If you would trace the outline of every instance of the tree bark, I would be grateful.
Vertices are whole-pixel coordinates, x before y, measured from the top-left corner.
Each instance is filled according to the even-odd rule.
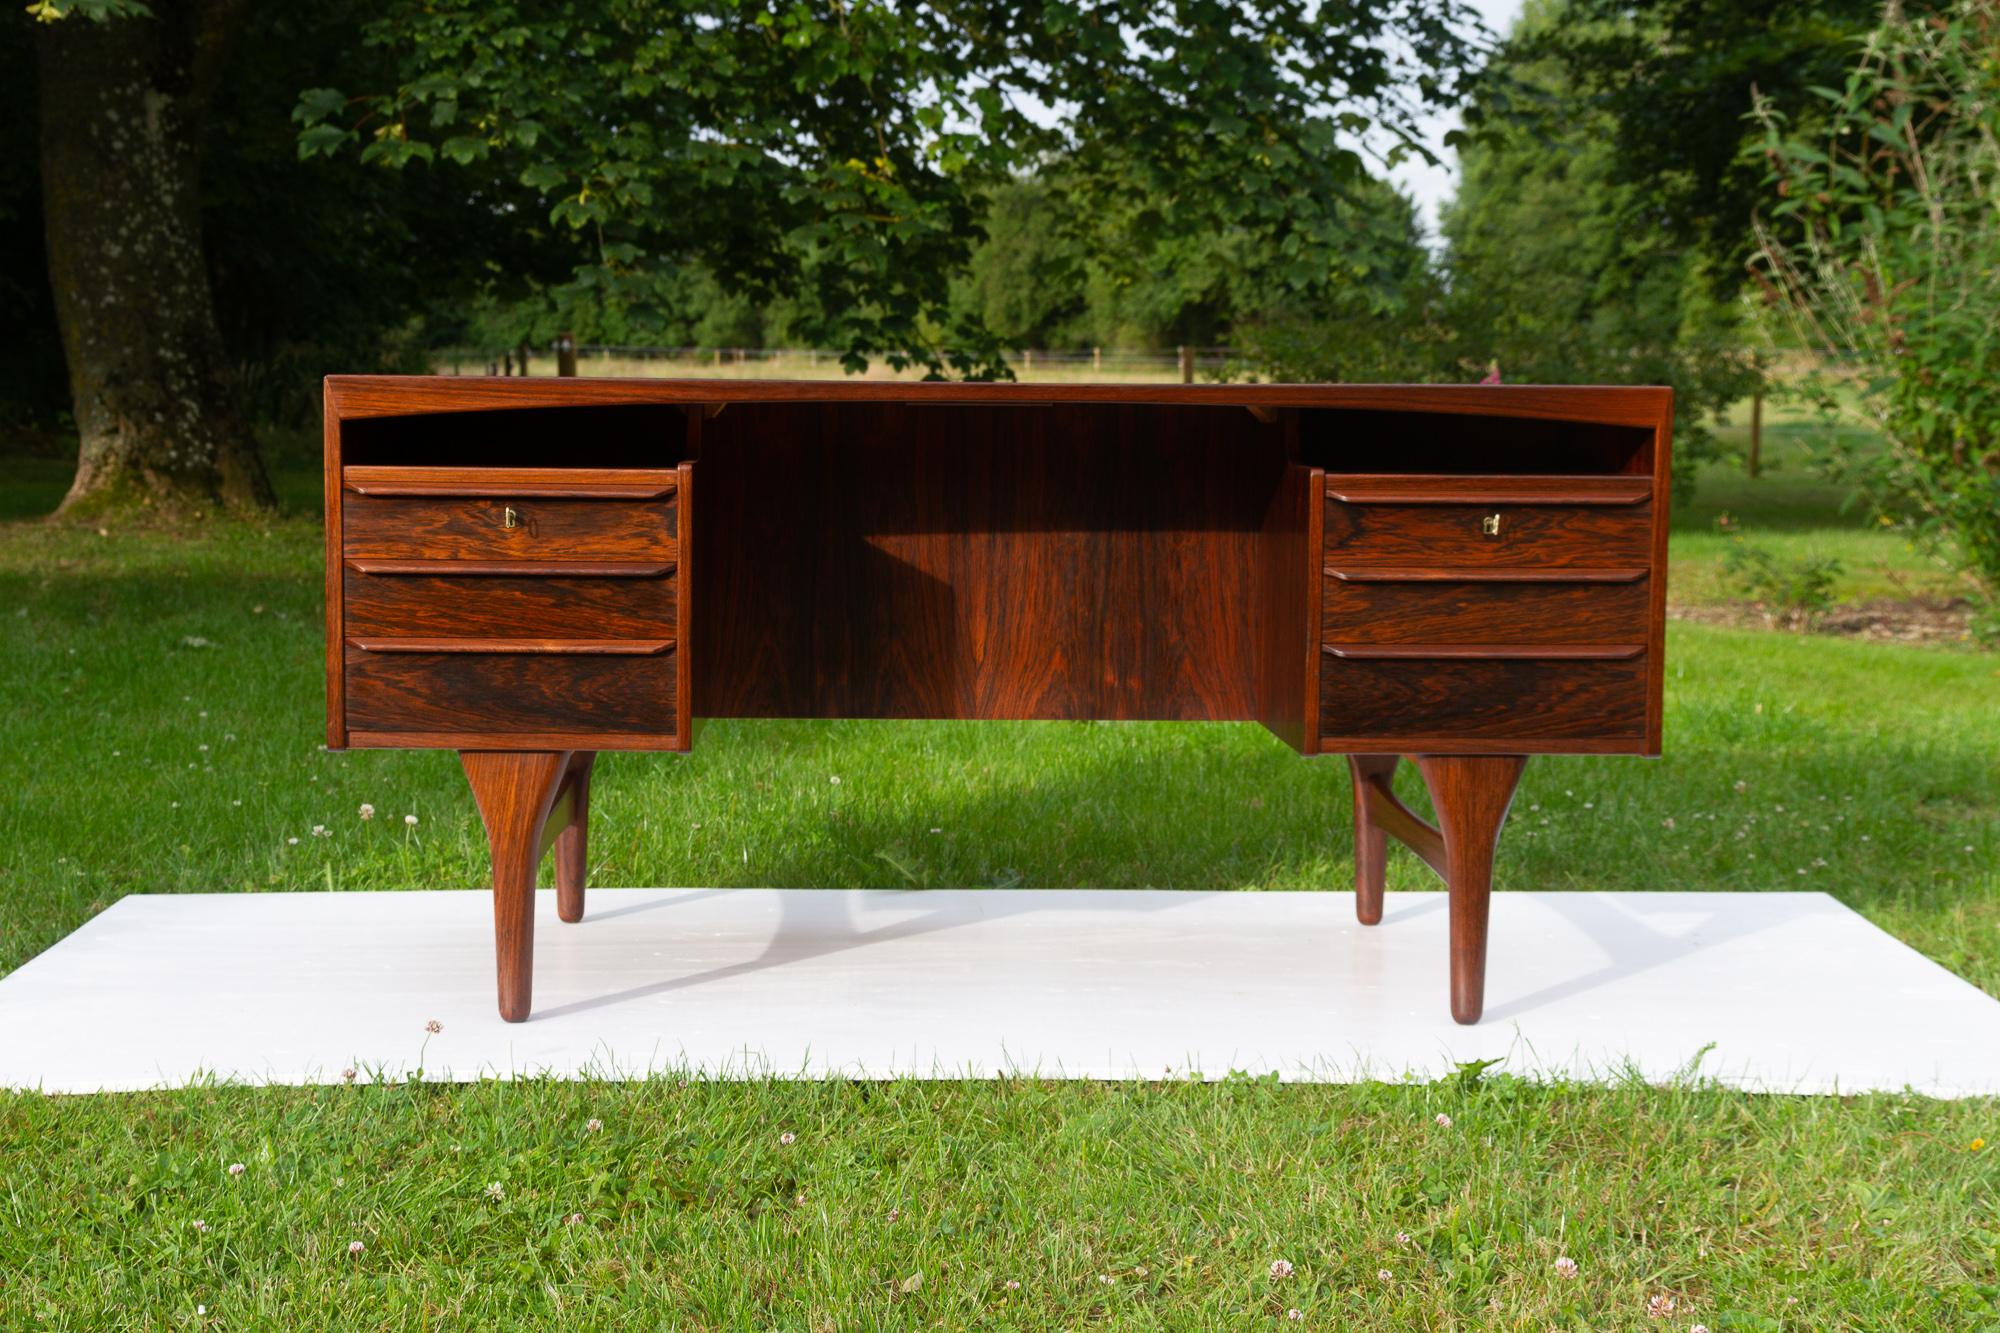
[[[232,378],[217,324],[201,239],[200,175],[203,120],[221,60],[243,13],[243,0],[152,0],[153,17],[95,21],[75,16],[37,26],[43,212],[50,274],[80,440],[79,470],[60,511],[73,515],[146,502],[173,508],[270,506],[274,497],[255,445],[235,406]]]

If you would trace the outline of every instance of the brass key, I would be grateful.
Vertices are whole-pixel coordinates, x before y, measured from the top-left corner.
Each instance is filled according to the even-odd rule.
[[[1498,536],[1500,529],[1501,516],[1497,513],[1482,518],[1482,530],[1486,536]]]

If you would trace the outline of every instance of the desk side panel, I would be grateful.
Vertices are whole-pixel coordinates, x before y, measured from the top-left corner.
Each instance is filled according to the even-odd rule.
[[[345,717],[344,644],[344,582],[341,465],[341,422],[336,392],[330,381],[323,386],[323,478],[325,526],[324,561],[325,687],[328,748],[336,750],[347,748],[349,742]]]

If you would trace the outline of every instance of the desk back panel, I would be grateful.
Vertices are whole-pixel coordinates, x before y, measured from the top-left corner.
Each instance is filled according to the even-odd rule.
[[[1286,469],[1284,431],[1239,409],[1144,406],[932,407],[895,404],[736,405],[706,425],[699,468],[703,511],[695,599],[708,610],[695,643],[694,713],[718,717],[1247,720],[1256,716],[1262,529]]]

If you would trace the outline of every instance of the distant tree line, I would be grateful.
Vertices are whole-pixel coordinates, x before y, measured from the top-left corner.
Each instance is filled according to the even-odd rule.
[[[545,346],[561,330],[588,342],[829,348],[854,367],[879,358],[945,375],[1005,374],[1005,348],[1229,346],[1236,375],[1343,380],[1665,380],[1680,390],[1682,455],[1710,449],[1705,423],[1760,379],[1740,297],[1766,175],[1752,98],[1810,125],[1876,17],[1862,0],[1536,0],[1506,41],[1490,44],[1458,0],[1398,0],[1334,11],[1300,0],[1247,9],[1037,0],[770,8],[739,0],[661,0],[613,7],[574,0],[502,0],[462,9],[391,0],[362,12],[338,0],[48,0],[0,21],[0,316],[28,334],[0,364],[0,431],[82,436],[74,513],[138,502],[259,504],[269,498],[250,423],[310,420],[324,372],[420,369],[438,346]],[[1465,109],[1462,190],[1433,239],[1357,142],[1393,157],[1419,151],[1422,116],[1448,106]],[[1021,108],[1063,106],[1060,124]]]

